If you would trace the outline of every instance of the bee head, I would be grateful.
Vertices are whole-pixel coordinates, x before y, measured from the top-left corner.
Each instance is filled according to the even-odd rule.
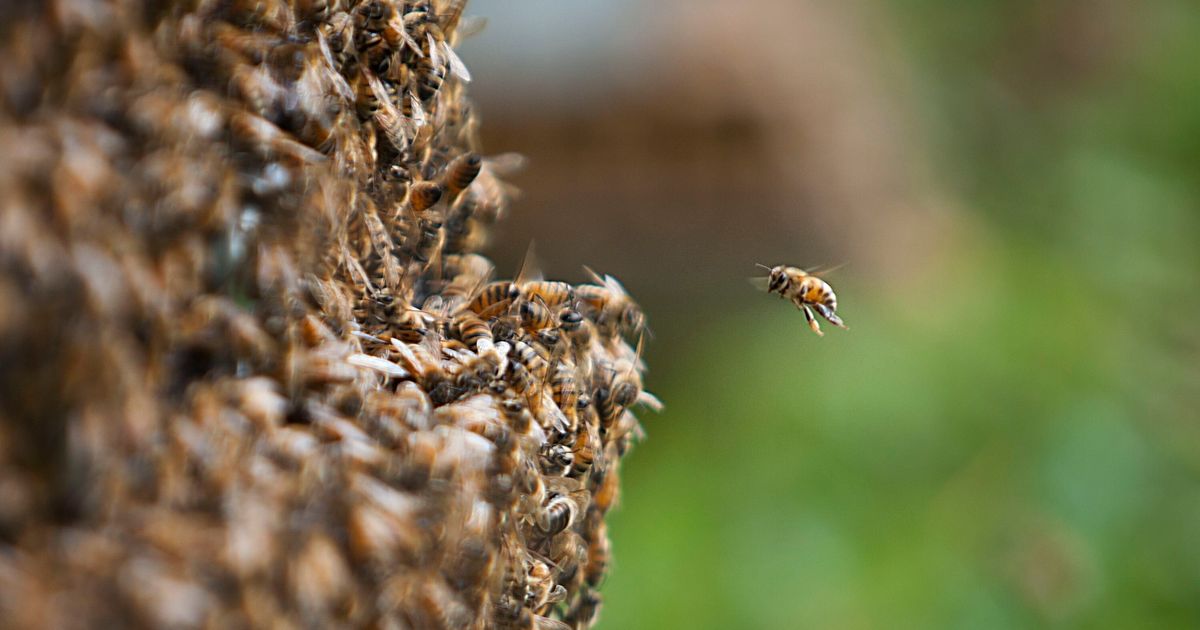
[[[790,279],[786,271],[784,266],[780,265],[771,269],[768,282],[768,292],[784,294],[790,282]]]

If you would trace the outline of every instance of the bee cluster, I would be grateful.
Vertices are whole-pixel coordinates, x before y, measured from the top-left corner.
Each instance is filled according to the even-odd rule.
[[[604,514],[617,503],[620,459],[642,431],[631,406],[659,404],[641,386],[643,313],[614,278],[596,275],[582,286],[536,279],[493,280],[493,265],[480,254],[490,225],[506,212],[511,190],[500,179],[512,158],[480,156],[477,115],[463,94],[469,74],[452,48],[467,26],[462,1],[396,0],[54,0],[15,4],[0,32],[0,148],[7,164],[0,171],[0,617],[8,627],[209,626],[448,628],[590,627],[601,605],[597,590],[610,561]]]

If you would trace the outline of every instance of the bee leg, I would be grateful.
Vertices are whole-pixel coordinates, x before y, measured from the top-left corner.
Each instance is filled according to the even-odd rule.
[[[818,322],[811,308],[806,304],[800,303],[796,305],[804,312],[807,321],[812,331],[819,336],[823,336],[823,332],[821,330]]]
[[[835,325],[844,329],[848,329],[848,328],[841,319],[834,311],[824,304],[814,304],[814,306],[818,312],[823,317]]]

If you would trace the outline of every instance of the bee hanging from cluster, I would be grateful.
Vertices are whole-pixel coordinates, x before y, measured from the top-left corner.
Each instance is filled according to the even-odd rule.
[[[235,0],[145,3],[138,0],[75,0],[17,9],[0,40],[7,64],[0,76],[0,148],[9,160],[0,172],[0,373],[5,387],[0,399],[0,538],[12,553],[0,553],[0,615],[11,627],[82,625],[478,628],[587,628],[597,619],[610,552],[605,516],[618,502],[621,459],[642,433],[636,408],[661,406],[643,387],[645,314],[616,278],[591,272],[584,284],[528,278],[499,279],[483,254],[492,224],[506,215],[514,190],[501,179],[521,165],[521,156],[481,152],[478,114],[464,94],[471,75],[453,48],[472,26],[462,0]],[[70,620],[59,611],[61,601],[73,601]]]

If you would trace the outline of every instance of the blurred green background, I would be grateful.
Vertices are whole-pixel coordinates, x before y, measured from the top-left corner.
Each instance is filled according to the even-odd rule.
[[[488,30],[464,46],[491,151],[521,151],[532,161],[516,182],[525,192],[494,245],[499,260],[514,267],[532,235],[548,276],[582,280],[581,262],[621,277],[646,308],[654,333],[647,386],[668,404],[663,414],[639,413],[649,435],[624,466],[622,505],[610,520],[616,558],[606,586],[601,628],[823,628],[1200,627],[1200,134],[1200,6],[1193,2],[874,0],[850,2],[475,2],[470,9],[489,18]],[[813,337],[796,309],[747,285],[755,263],[847,264],[829,276],[850,329]]]

